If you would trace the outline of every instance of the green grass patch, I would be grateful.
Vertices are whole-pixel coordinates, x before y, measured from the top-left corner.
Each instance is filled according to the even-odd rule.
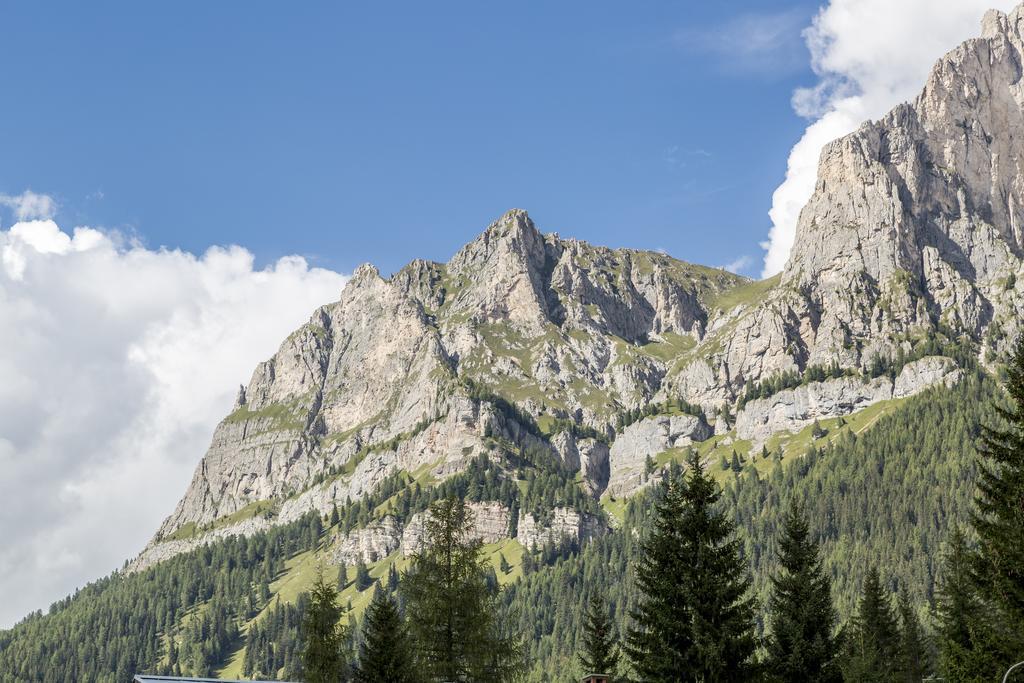
[[[194,537],[198,531],[197,525],[193,522],[188,522],[160,540],[163,541],[186,540]]]
[[[493,566],[500,586],[504,586],[514,582],[523,576],[522,560],[525,549],[516,539],[504,539],[496,543],[486,544],[482,547],[484,555],[489,563]],[[500,558],[503,554],[511,569],[507,574],[500,571]]]
[[[740,305],[751,306],[762,300],[781,280],[781,273],[763,280],[747,282],[738,286],[728,289],[710,299],[710,305],[724,312],[728,312]]]
[[[684,353],[692,350],[696,345],[696,341],[693,337],[670,332],[666,332],[661,335],[662,340],[648,343],[638,347],[639,352],[650,357],[665,363],[669,363]]]
[[[616,526],[622,524],[625,519],[625,511],[628,498],[623,496],[614,497],[607,493],[600,497],[600,505],[611,520],[613,520]]]
[[[219,528],[226,527],[263,514],[269,512],[273,512],[277,509],[275,502],[270,500],[259,500],[250,503],[237,511],[227,516],[221,517],[214,521],[213,528]]]
[[[300,398],[286,403],[277,403],[269,405],[257,410],[253,410],[247,405],[243,405],[229,415],[224,419],[224,423],[237,423],[253,421],[260,421],[264,431],[303,430],[306,425],[306,408],[302,405],[304,399]]]

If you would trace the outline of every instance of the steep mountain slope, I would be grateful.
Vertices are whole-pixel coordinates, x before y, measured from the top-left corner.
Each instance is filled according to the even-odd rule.
[[[134,567],[141,567],[215,537],[255,531],[363,497],[395,473],[436,482],[459,472],[484,452],[506,473],[526,451],[546,453],[578,476],[582,489],[592,497],[630,495],[648,479],[648,460],[699,444],[710,454],[721,448],[756,451],[780,433],[797,432],[813,422],[960,379],[957,362],[925,355],[995,356],[1016,333],[1021,294],[1016,285],[1024,254],[1022,174],[1024,107],[1021,8],[1010,14],[988,13],[981,38],[968,41],[939,60],[918,98],[824,148],[815,193],[801,215],[791,259],[779,277],[758,283],[655,253],[608,249],[540,233],[524,211],[510,211],[445,264],[415,261],[387,279],[370,266],[359,267],[337,302],[320,308],[241,389],[235,411],[220,424],[186,494]]]
[[[362,497],[395,471],[422,472],[438,480],[462,470],[480,453],[491,453],[499,463],[529,447],[545,450],[572,470],[581,470],[585,487],[596,496],[606,488],[609,471],[607,445],[619,415],[665,397],[662,381],[677,351],[695,346],[704,335],[713,299],[745,282],[722,270],[689,265],[656,253],[606,249],[539,233],[524,211],[510,211],[445,264],[415,261],[386,280],[371,266],[359,267],[337,302],[319,309],[308,324],[291,335],[273,358],[258,366],[248,386],[240,390],[236,410],[220,424],[184,498],[156,537],[169,541],[148,557],[164,557],[194,544],[196,530],[221,535],[264,528],[270,521],[262,513],[273,509],[276,523],[288,522],[313,508],[325,514],[335,505]]]

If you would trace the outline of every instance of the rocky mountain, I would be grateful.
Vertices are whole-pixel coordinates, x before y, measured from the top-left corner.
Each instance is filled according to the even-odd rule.
[[[216,537],[251,532],[365,497],[396,473],[425,487],[444,481],[484,454],[514,480],[523,482],[523,462],[549,456],[593,500],[628,496],[689,447],[713,457],[722,449],[754,454],[811,425],[961,378],[956,359],[968,354],[986,363],[1004,350],[1017,331],[1024,249],[1024,84],[1024,10],[986,15],[981,38],[968,41],[937,61],[920,96],[823,149],[815,192],[800,216],[795,243],[784,272],[761,283],[652,252],[606,248],[539,232],[524,210],[509,211],[444,264],[416,260],[388,278],[367,264],[358,268],[336,302],[320,307],[241,388],[234,411],[220,423],[183,499],[133,566],[143,567]],[[490,502],[480,509],[481,537],[515,536],[526,546],[562,537],[581,538],[601,532],[604,522],[585,510],[564,505],[538,517]],[[385,516],[336,540],[337,557],[374,559],[416,543],[416,521],[401,525]]]

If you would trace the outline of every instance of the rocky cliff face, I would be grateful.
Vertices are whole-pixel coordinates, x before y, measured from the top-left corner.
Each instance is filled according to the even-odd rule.
[[[907,364],[894,381],[888,375],[868,380],[855,377],[846,377],[818,382],[812,382],[797,388],[781,391],[768,398],[751,400],[737,413],[735,426],[738,439],[751,440],[755,447],[760,447],[773,434],[781,432],[796,432],[820,419],[849,414],[878,402],[906,397],[936,385],[950,386],[959,381],[963,373],[950,358],[929,357]]]
[[[510,524],[512,513],[506,506],[496,502],[468,503],[473,520],[470,536],[487,544],[507,539],[517,539],[525,548],[540,548],[547,544],[557,544],[568,540],[581,542],[603,533],[606,529],[598,518],[564,507],[554,507],[544,519],[529,513],[519,513],[514,533]],[[394,517],[388,516],[342,535],[335,540],[332,558],[338,564],[353,565],[361,561],[368,563],[376,562],[396,551],[408,556],[422,548],[425,522],[429,513],[419,511],[403,527]]]
[[[723,271],[685,264],[660,254],[600,248],[539,233],[525,212],[512,210],[445,264],[416,261],[386,280],[372,266],[360,266],[336,303],[318,309],[309,323],[288,338],[274,357],[259,366],[239,394],[237,409],[220,424],[186,494],[159,534],[166,536],[191,523],[200,528],[258,501],[306,497],[311,508],[328,509],[334,500],[355,499],[393,471],[432,465],[438,477],[459,470],[473,454],[496,451],[488,437],[550,450],[574,470],[583,466],[586,487],[597,494],[608,480],[607,445],[591,438],[578,441],[570,432],[538,436],[532,424],[495,414],[492,404],[479,398],[480,388],[519,406],[528,421],[560,420],[583,424],[606,435],[618,410],[645,405],[660,389],[668,364],[645,349],[694,346],[704,333],[710,298],[744,281]],[[327,477],[332,483],[310,496],[310,487]]]
[[[1024,253],[1022,152],[1024,147],[1020,134],[1024,120],[1021,9],[1008,16],[994,11],[985,16],[982,37],[963,44],[936,63],[921,94],[912,102],[896,108],[880,121],[865,124],[855,133],[830,144],[822,154],[816,191],[800,217],[795,245],[782,282],[806,293],[811,305],[822,312],[819,326],[833,336],[866,337],[886,329],[895,333],[940,321],[977,338],[995,319],[1006,319],[1020,302],[1014,286],[1007,287],[1007,278],[1018,273]]]
[[[939,59],[919,97],[824,148],[815,193],[801,214],[791,259],[782,275],[759,283],[650,252],[604,248],[539,232],[524,211],[509,211],[445,264],[416,260],[387,279],[371,266],[359,267],[337,301],[321,308],[255,371],[231,415],[220,424],[186,494],[139,562],[167,556],[211,533],[244,532],[362,497],[395,471],[418,472],[435,482],[464,470],[472,459],[485,453],[513,479],[526,454],[546,454],[578,478],[588,495],[627,495],[644,483],[646,459],[706,440],[714,433],[760,442],[776,431],[798,429],[817,418],[836,415],[960,376],[948,360],[927,359],[907,366],[896,379],[863,380],[868,364],[909,350],[924,337],[969,343],[982,359],[1003,349],[1016,331],[1024,250],[1024,110],[1022,12],[987,14],[981,35]],[[834,362],[849,376],[800,386],[749,402],[732,418],[745,387]],[[379,521],[348,540],[339,553],[366,556],[394,551],[396,530]],[[706,419],[669,411],[628,422],[623,416],[671,398],[703,409]],[[581,529],[588,524],[565,513],[556,526]],[[525,535],[542,540],[547,533],[526,520]],[[257,517],[249,512],[266,506],[274,513]]]

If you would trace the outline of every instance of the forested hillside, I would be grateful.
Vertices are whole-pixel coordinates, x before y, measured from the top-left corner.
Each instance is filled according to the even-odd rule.
[[[976,373],[954,389],[936,389],[914,398],[859,435],[847,432],[835,444],[777,464],[764,476],[751,466],[737,477],[727,474],[723,503],[734,513],[762,611],[766,601],[781,524],[790,500],[797,497],[806,505],[813,535],[821,542],[825,561],[833,582],[839,615],[845,621],[852,615],[867,568],[876,563],[889,590],[906,586],[923,620],[934,602],[943,549],[950,527],[966,521],[974,491],[976,446],[981,424],[994,420],[991,407],[1002,392],[989,377]],[[637,598],[630,565],[638,549],[639,533],[646,528],[650,507],[649,494],[629,502],[622,528],[589,544],[579,554],[556,563],[554,567],[528,575],[508,590],[505,604],[517,617],[531,644],[532,665],[531,680],[563,680],[577,650],[582,616],[580,606],[593,590],[604,594],[621,629]]]
[[[762,608],[781,522],[790,499],[799,498],[806,503],[814,536],[820,540],[842,619],[849,618],[868,564],[878,564],[887,589],[906,586],[919,613],[925,618],[934,595],[941,548],[952,525],[965,519],[974,489],[974,446],[981,424],[992,421],[991,405],[1001,391],[990,377],[976,372],[953,388],[935,388],[901,403],[857,434],[848,424],[832,424],[832,435],[821,434],[805,455],[769,455],[735,473],[711,462],[710,470],[724,485],[723,503],[737,523]],[[285,590],[282,578],[297,570],[296,558],[309,558],[336,525],[364,524],[376,504],[394,494],[385,487],[367,503],[342,509],[332,520],[310,515],[298,522],[246,538],[233,538],[174,558],[137,574],[114,574],[0,634],[0,676],[3,680],[122,681],[133,670],[210,674],[236,662],[239,674],[297,676],[303,593]],[[530,655],[530,680],[573,680],[583,601],[594,591],[604,593],[620,630],[636,597],[630,566],[650,508],[650,492],[631,498],[615,530],[580,547],[569,545],[516,555],[512,546],[494,554],[495,584],[505,584],[502,600],[508,618],[522,628]],[[350,618],[359,618],[374,580],[393,590],[402,564],[394,558],[367,568],[352,568],[340,583],[353,606]],[[442,488],[472,498],[520,498],[496,481],[486,462],[481,462]],[[535,476],[534,495],[523,495],[521,505],[549,505],[565,487],[561,476]],[[438,496],[422,493],[398,507],[419,508]],[[356,572],[373,575],[357,587]]]

